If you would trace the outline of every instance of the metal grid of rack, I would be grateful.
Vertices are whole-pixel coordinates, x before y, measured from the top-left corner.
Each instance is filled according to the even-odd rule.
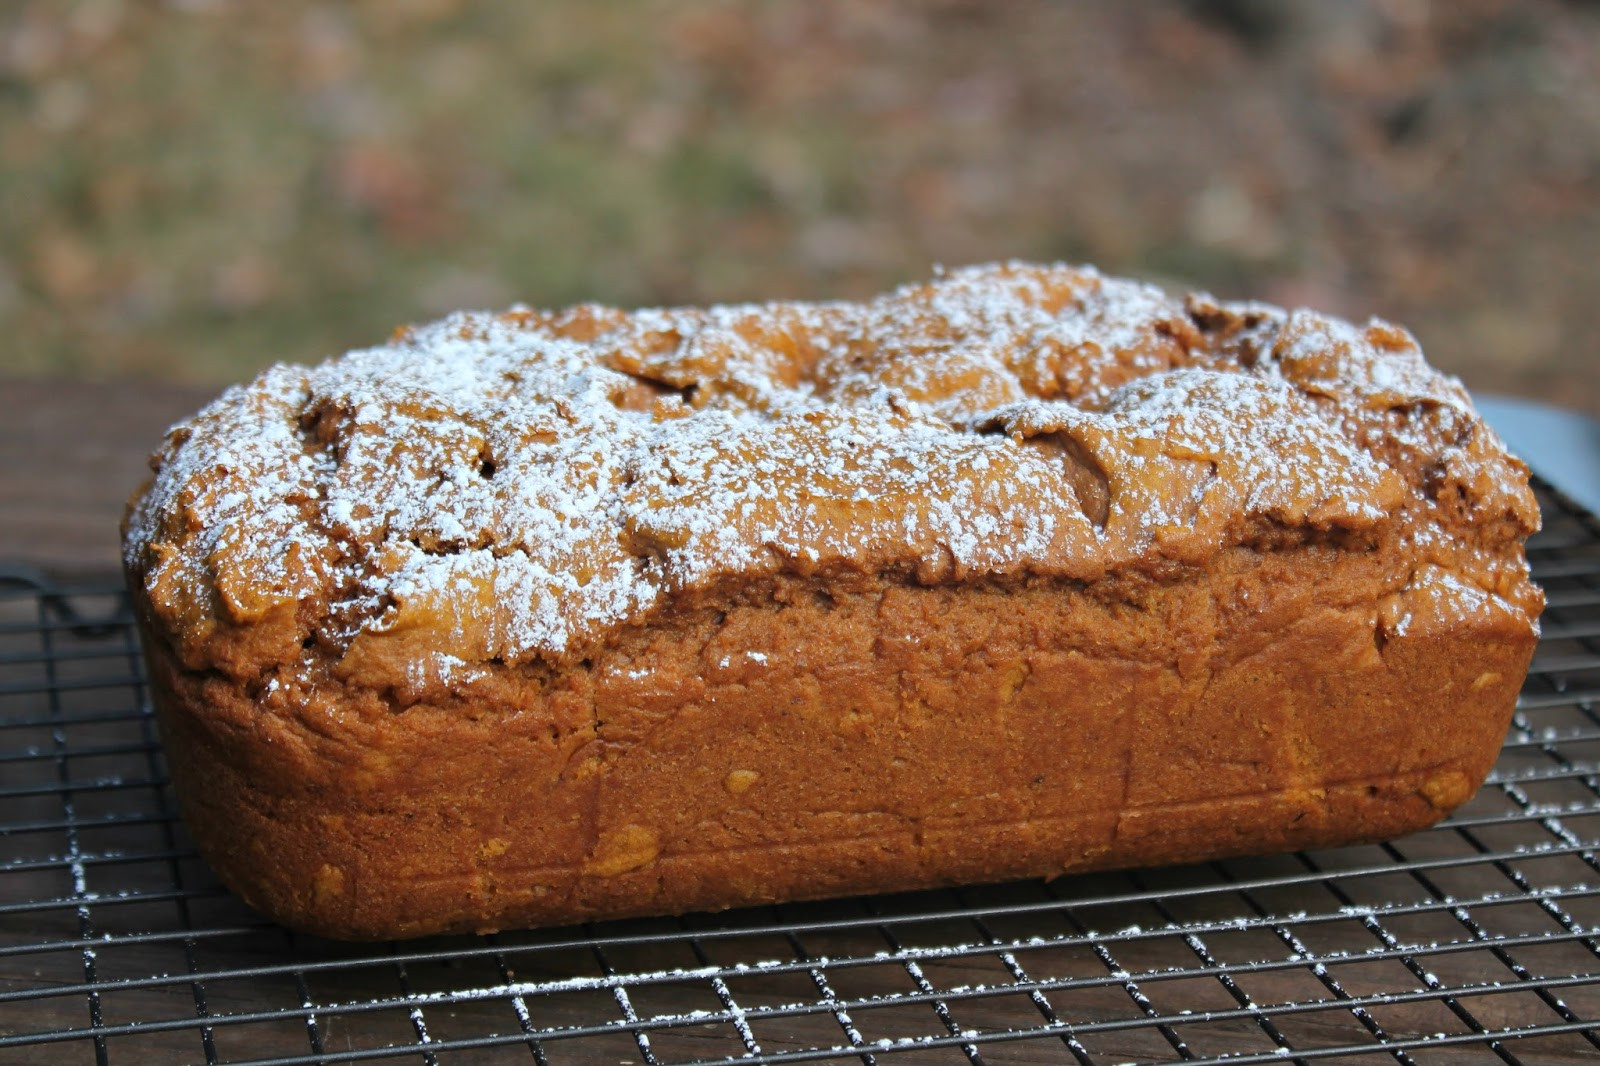
[[[0,1062],[434,1063],[1033,1062],[1256,1062],[1549,1063],[1600,1060],[1600,523],[1545,491],[1546,529],[1529,546],[1535,572],[1550,597],[1542,641],[1499,763],[1479,796],[1440,827],[1388,844],[1193,866],[481,937],[356,946],[309,940],[262,921],[221,889],[195,854],[174,811],[124,600],[115,587],[62,589],[0,570]]]

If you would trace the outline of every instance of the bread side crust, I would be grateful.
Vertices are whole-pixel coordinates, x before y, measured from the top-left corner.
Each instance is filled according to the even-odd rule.
[[[1489,594],[1418,582],[1396,552],[1306,545],[1282,551],[1228,550],[1201,571],[1092,584],[1039,580],[971,587],[926,586],[877,574],[784,578],[682,604],[656,626],[624,632],[582,664],[555,672],[506,665],[449,704],[411,704],[328,676],[305,691],[261,694],[215,673],[187,671],[144,614],[156,706],[182,811],[204,855],[240,897],[283,924],[342,939],[371,939],[473,931],[1208,859],[1388,838],[1428,826],[1471,796],[1494,762],[1536,639],[1525,613]]]

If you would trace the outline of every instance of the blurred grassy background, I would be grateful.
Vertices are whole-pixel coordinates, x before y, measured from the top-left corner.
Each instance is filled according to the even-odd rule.
[[[599,300],[624,304],[864,295],[948,264],[1004,257],[1061,258],[1220,293],[1393,318],[1417,331],[1434,361],[1477,387],[1559,396],[1600,413],[1600,5],[1554,0],[1215,0],[1020,2],[483,3],[464,0],[274,1],[12,0],[0,19],[0,373],[229,382],[277,359],[308,360],[382,338],[393,325],[461,307]]]

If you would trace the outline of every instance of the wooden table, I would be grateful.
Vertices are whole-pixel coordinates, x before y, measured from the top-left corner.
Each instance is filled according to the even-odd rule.
[[[147,457],[160,442],[167,427],[206,403],[218,391],[214,388],[133,383],[98,383],[0,380],[0,561],[37,566],[64,578],[113,572],[119,565],[118,524],[127,498],[148,474]]]
[[[218,1059],[307,1054],[306,1026],[293,1011],[312,994],[323,1006],[386,1000],[384,1012],[322,1009],[313,1032],[329,1051],[415,1042],[400,989],[410,980],[422,991],[489,984],[508,979],[482,959],[414,962],[397,976],[386,949],[289,942],[208,882],[173,824],[166,792],[138,779],[159,777],[152,734],[129,698],[118,716],[116,694],[100,676],[113,667],[131,671],[131,653],[108,652],[88,636],[74,646],[71,626],[54,637],[62,675],[50,678],[64,705],[51,713],[84,715],[96,731],[73,734],[70,758],[52,719],[9,728],[0,745],[0,785],[14,792],[7,815],[33,825],[76,824],[110,816],[123,819],[67,838],[54,830],[0,835],[0,866],[20,855],[38,869],[10,869],[6,876],[35,879],[26,900],[65,898],[55,909],[0,917],[0,949],[0,991],[76,986],[94,959],[99,981],[136,978],[135,986],[115,989],[103,1001],[107,1025],[135,1019],[178,1019],[178,1027],[112,1036],[110,1063],[199,1061],[202,1039],[193,1023],[200,993],[181,977],[185,968],[262,968],[258,977],[207,982],[208,1011],[236,1019],[285,1014],[282,1025],[222,1025],[214,1032]],[[118,568],[117,523],[126,497],[146,474],[145,457],[170,423],[202,405],[214,390],[168,386],[0,382],[0,564],[24,563],[70,579],[103,576]],[[1210,939],[1231,950],[1278,958],[1277,968],[1246,975],[1248,992],[1264,1003],[1332,999],[1273,931],[1280,925],[1263,920],[1250,928],[1229,926]],[[1130,904],[1126,910],[1091,910],[1091,921],[1108,930],[1128,968],[1205,967],[1182,942],[1143,941],[1139,923],[1171,919]],[[1514,888],[1487,859],[1443,849],[1463,846],[1443,829],[1402,843],[1409,858],[1446,857],[1432,874],[1461,900],[1489,886],[1497,896]],[[1088,982],[1076,991],[1052,988],[1050,1002],[1083,1018],[1133,1017],[1121,984],[1094,985],[1100,962],[1030,949],[1027,965],[1058,965]],[[75,992],[0,1003],[0,1034],[82,1030],[91,1017],[83,994]],[[506,997],[468,998],[448,1004],[423,1003],[436,1037],[517,1032]],[[651,1041],[664,1062],[740,1053],[742,1046],[728,1025],[705,1024],[653,1031]],[[1288,873],[1266,905],[1299,917],[1334,903],[1292,860],[1279,857],[1248,867],[1251,877]],[[588,1026],[616,1017],[611,995],[600,990],[546,995],[532,1002],[540,1026]],[[841,1038],[824,1003],[803,1017],[760,1020],[764,1049],[779,1052]],[[792,973],[729,976],[742,1001],[785,1003],[818,1000],[802,965]],[[1271,1052],[1257,1021],[1241,1015],[1183,1030],[1214,1053]],[[1282,1016],[1300,1046],[1328,1046],[1367,1038],[1346,1011],[1329,1008],[1311,1017]],[[0,668],[0,714],[35,718],[37,662],[24,651]],[[1379,1007],[1382,1023],[1403,1037],[1460,1028],[1443,1006],[1423,995],[1417,1002]],[[1010,981],[1014,976],[978,953],[969,958],[929,957],[927,977],[944,988]],[[517,979],[562,983],[594,969],[594,960],[575,949],[515,957]],[[1484,949],[1426,958],[1449,983],[1511,982],[1513,975]],[[680,943],[656,947],[616,946],[609,949],[623,971],[650,974],[705,963]],[[625,1032],[601,1041],[552,1043],[551,1061],[611,1065],[641,1061]],[[177,928],[157,903],[120,907],[125,892],[176,895],[181,862],[199,947],[157,932]],[[1039,1026],[1034,1004],[1018,995],[1011,1000],[956,1001],[954,1012],[1003,1029]],[[643,989],[640,1013],[721,1009],[706,987],[687,981]],[[1157,1001],[1228,1011],[1236,1005],[1209,975],[1156,987]],[[1337,914],[1313,930],[1336,970],[1346,952],[1373,949],[1370,930]],[[94,1050],[85,1038],[0,1051],[0,1062],[93,1062]],[[1103,1061],[1170,1056],[1154,1031],[1100,1034]],[[1574,1034],[1565,1042],[1516,1047],[1524,1062],[1570,1063],[1600,1061],[1600,1052]],[[1071,1061],[1058,1041],[992,1047],[989,1061],[1021,1064]],[[829,935],[830,952],[872,961],[885,945],[869,925]],[[714,942],[718,960],[755,961],[787,951],[776,936]],[[1559,1020],[1525,992],[1515,1008],[1489,1004],[1494,1025],[1549,1024]],[[1479,817],[1490,830],[1526,816],[1492,788]],[[1584,1017],[1600,1016],[1600,981],[1559,989]],[[1442,922],[1448,939],[1467,938],[1451,904],[1396,920]],[[446,1062],[528,1061],[525,1047],[507,1045],[481,1058],[441,1057]],[[311,990],[297,989],[282,972],[286,964],[339,968],[313,973]],[[1200,909],[1182,914],[1205,918],[1205,906],[1233,906],[1247,925],[1251,913],[1230,895],[1196,897]],[[1182,870],[1141,873],[1136,886],[1186,886]],[[103,850],[106,860],[79,866],[75,890],[60,857]],[[1398,969],[1370,987],[1408,988],[1422,981]],[[980,901],[1028,902],[1010,889],[971,890]],[[1574,974],[1592,963],[1586,948],[1559,939],[1552,946],[1577,952]],[[942,1033],[925,1003],[910,1023],[922,1031]],[[1448,1062],[1488,1061],[1490,1052],[1473,1043]],[[73,793],[74,807],[56,806],[68,779],[90,783]],[[898,970],[869,989],[911,990]],[[1546,915],[1528,906],[1540,937],[1558,931]],[[1105,890],[1087,882],[1064,891],[1091,900]],[[892,1062],[956,1061],[954,1050],[948,1058],[896,1056]],[[1593,803],[1581,782],[1566,781],[1580,803]],[[1435,927],[1418,925],[1407,935],[1436,936]],[[870,1029],[878,1015],[862,1010],[857,1021]],[[862,970],[839,970],[833,980],[853,980]],[[75,917],[74,890],[87,902]],[[1557,735],[1572,723],[1551,718]],[[1565,956],[1545,963],[1559,972]],[[1360,863],[1385,862],[1361,852]],[[1027,925],[1055,935],[1060,927]]]

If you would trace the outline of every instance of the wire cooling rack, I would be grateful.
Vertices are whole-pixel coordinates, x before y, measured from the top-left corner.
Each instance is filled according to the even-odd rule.
[[[836,1061],[874,1063],[1353,1062],[1545,1064],[1600,1060],[1600,523],[1546,491],[1546,529],[1529,545],[1536,575],[1549,594],[1543,639],[1500,762],[1478,798],[1440,827],[1387,844],[1194,866],[472,938],[351,946],[304,938],[262,921],[215,883],[176,819],[124,599],[114,587],[60,590],[20,573],[0,571],[0,1063],[335,1063],[365,1061],[653,1064]]]

